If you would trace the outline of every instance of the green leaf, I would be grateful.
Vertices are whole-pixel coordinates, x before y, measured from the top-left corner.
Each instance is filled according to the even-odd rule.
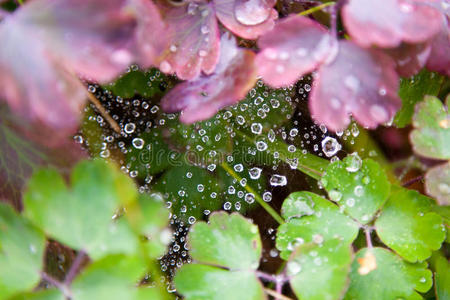
[[[385,173],[378,163],[370,159],[361,160],[356,154],[347,156],[343,161],[337,161],[329,165],[320,181],[327,191],[330,199],[334,201],[349,215],[360,223],[365,224],[371,221],[376,213],[384,204],[389,194],[390,184]]]
[[[131,70],[120,77],[114,83],[107,87],[109,89],[117,96],[125,98],[129,98],[133,97],[137,94],[144,97],[150,98],[155,96],[155,95],[164,93],[167,89],[167,77],[158,70],[156,69],[152,69],[147,72],[143,72],[138,70]]]
[[[415,300],[423,299],[418,292],[426,292],[432,287],[432,273],[427,268],[426,262],[413,264],[406,262],[388,250],[383,248],[371,248],[373,249],[364,248],[357,253],[351,268],[349,289],[344,299],[351,300],[364,300],[368,299],[375,300],[396,299]],[[372,257],[375,261],[376,266],[367,273],[362,271],[362,267],[366,264],[368,257]]]
[[[425,187],[427,194],[435,198],[439,204],[444,205],[450,205],[450,162],[431,168],[427,173],[425,177]]]
[[[300,244],[313,242],[320,244],[324,241],[326,241],[338,238],[344,243],[350,245],[357,235],[359,227],[357,223],[340,211],[338,206],[318,195],[308,192],[296,192],[289,195],[282,205],[282,215],[287,221],[279,227],[276,239],[276,247],[281,251],[280,256],[287,260],[291,252]]]
[[[446,236],[445,228],[442,223],[442,218],[437,214],[432,211],[432,200],[416,191],[398,187],[393,191],[375,224],[376,230],[378,235],[383,242],[406,260],[411,262],[422,261],[431,256],[433,250],[439,249]]]
[[[7,299],[10,300],[64,300],[66,299],[60,291],[55,289],[45,289],[47,290],[42,290],[35,292],[29,292],[16,295],[14,297]]]
[[[450,115],[447,110],[439,99],[435,97],[427,96],[424,100],[416,106],[416,112],[413,119],[413,126],[416,128],[410,133],[410,137],[414,152],[423,156],[436,159],[450,159]],[[446,100],[447,108],[450,104],[450,95]]]
[[[438,300],[443,300],[450,299],[450,264],[447,259],[443,255],[439,254],[433,254],[434,261],[435,271],[434,277],[435,275],[435,288],[436,296]]]
[[[99,160],[81,162],[75,168],[71,177],[71,186],[69,190],[63,179],[56,171],[49,169],[40,170],[30,179],[27,191],[24,197],[25,205],[24,214],[51,237],[77,250],[85,250],[92,258],[96,259],[108,253],[133,253],[137,246],[137,239],[126,221],[121,218],[113,222],[112,217],[118,208],[133,201],[136,197],[136,190],[130,178],[123,174],[111,165]]]
[[[444,224],[444,225],[446,228],[447,234],[446,243],[450,243],[450,206],[446,205],[448,206],[433,205],[432,210],[441,216],[443,220]]]
[[[337,239],[333,239],[323,243],[322,245],[312,244],[304,244],[297,248],[287,265],[287,275],[290,276],[290,284],[296,295],[299,299],[308,300],[337,299],[341,299],[348,285],[349,280],[348,275],[352,258],[352,253],[350,244],[341,241]]]
[[[43,257],[45,246],[45,238],[44,234],[32,226],[30,222],[18,215],[10,206],[0,203],[0,295],[0,299],[5,299],[18,292],[28,290],[32,288],[38,284],[40,280],[40,273],[43,267]]]
[[[425,69],[423,69],[420,73],[408,79],[402,77],[399,90],[399,95],[403,102],[402,107],[397,113],[394,119],[394,122],[400,129],[410,124],[414,111],[414,106],[423,99],[425,95],[435,96],[439,93],[440,87],[443,81],[444,77],[434,72],[430,72]]]
[[[139,300],[145,298],[141,294],[146,291],[139,291],[147,288],[139,288],[136,286],[145,273],[145,264],[142,260],[132,256],[116,255],[110,255],[88,266],[74,281],[71,287],[72,295],[74,300],[97,299],[122,300]],[[160,298],[156,289],[153,294]],[[159,299],[157,298],[147,298],[150,299]]]
[[[187,300],[227,300],[232,299],[253,300],[265,299],[264,296],[262,286],[253,270],[246,270],[230,271],[206,265],[194,264],[189,265],[184,265],[177,273],[175,279],[175,283],[178,292],[182,294]]]
[[[262,286],[256,276],[255,271],[258,267],[261,256],[261,243],[257,226],[238,214],[234,213],[230,215],[222,212],[211,214],[208,224],[203,222],[196,223],[191,229],[188,236],[188,241],[191,256],[197,263],[183,266],[178,272],[175,278],[175,284],[178,292],[182,294],[188,299],[263,299],[263,293]]]

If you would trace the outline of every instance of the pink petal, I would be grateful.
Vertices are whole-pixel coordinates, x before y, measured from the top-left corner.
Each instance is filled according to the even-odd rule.
[[[432,39],[431,44],[431,52],[428,60],[426,65],[428,69],[439,72],[448,76],[450,76],[450,25],[448,24],[448,20],[445,20],[445,25],[442,27],[440,32]]]
[[[201,76],[197,79],[179,84],[166,95],[161,102],[162,108],[168,112],[182,111],[180,120],[185,123],[191,123],[210,118],[225,106],[232,105],[240,101],[254,85],[256,81],[256,70],[254,64],[254,53],[248,50],[237,48],[234,39],[225,34],[221,40],[221,55],[220,60],[214,73],[208,76]]]
[[[418,73],[425,65],[430,54],[431,50],[430,43],[410,44],[403,43],[396,48],[386,50],[386,53],[390,55],[394,59],[396,63],[396,70],[399,75],[403,77],[410,77]]]
[[[264,33],[273,28],[274,22],[278,17],[278,14],[276,10],[272,8],[276,2],[275,0],[213,0],[215,7],[217,17],[224,26],[240,37],[247,39],[255,39]]]
[[[397,47],[401,42],[414,43],[423,42],[430,38],[439,31],[440,25],[440,15],[439,11],[428,5],[425,0],[414,1],[404,0],[348,0],[342,10],[342,15],[345,26],[347,30],[355,42],[362,46],[367,47],[371,45],[376,45],[382,47]]]
[[[277,23],[273,29],[262,36],[258,41],[258,45],[261,50],[256,57],[256,63],[258,70],[258,74],[262,76],[263,80],[270,85],[274,87],[286,86],[295,83],[301,76],[314,70],[331,55],[332,49],[332,39],[327,30],[320,24],[308,18],[294,15],[291,15]]]
[[[171,73],[175,72],[180,79],[187,80],[193,79],[199,76],[201,71],[208,74],[213,72],[219,59],[219,30],[212,5],[204,1],[191,1],[179,6],[173,6],[168,3],[160,6],[163,12],[164,18],[171,27],[171,31],[169,48],[165,57],[160,65],[160,69],[166,73]]]
[[[387,122],[393,117],[402,104],[397,94],[399,82],[398,77],[395,71],[395,64],[391,58],[383,53],[372,50],[366,50],[348,41],[340,41],[339,46],[339,51],[334,61],[329,64],[320,67],[311,92],[309,103],[311,114],[316,121],[325,125],[333,131],[344,130],[350,121],[350,113],[362,125],[373,129],[379,124]]]
[[[71,131],[77,126],[83,104],[86,98],[86,89],[76,77],[62,64],[58,58],[49,53],[48,44],[34,33],[35,28],[12,17],[4,21],[0,26],[0,39],[3,43],[0,49],[0,97],[6,100],[14,111],[18,112],[24,117],[34,120],[38,120],[51,127]]]

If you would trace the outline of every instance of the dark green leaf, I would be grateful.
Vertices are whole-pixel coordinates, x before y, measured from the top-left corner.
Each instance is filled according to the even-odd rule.
[[[422,261],[431,256],[433,250],[439,249],[446,236],[446,233],[440,216],[432,211],[432,200],[429,198],[420,194],[416,191],[398,187],[393,191],[388,200],[375,224],[376,230],[378,235],[383,242],[406,260],[411,262]]]
[[[429,95],[436,96],[439,92],[443,79],[438,73],[430,72],[425,69],[423,69],[420,73],[408,79],[404,78],[401,81],[399,91],[399,95],[403,102],[402,107],[397,113],[394,120],[395,124],[399,127],[402,128],[410,124],[414,111],[414,106],[423,99],[424,95]]]
[[[156,94],[160,94],[164,93],[167,88],[166,83],[168,78],[157,69],[152,69],[147,72],[136,70],[132,70],[125,74],[115,81],[112,85],[108,87],[115,95],[125,98],[131,98],[137,94],[141,96],[149,98],[155,96]]]

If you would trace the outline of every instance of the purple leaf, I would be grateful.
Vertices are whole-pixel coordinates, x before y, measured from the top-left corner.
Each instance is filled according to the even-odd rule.
[[[447,19],[445,23],[438,34],[431,40],[431,52],[428,60],[426,65],[428,69],[439,72],[450,77],[450,26]]]
[[[448,162],[443,164],[435,166],[428,171],[425,176],[425,187],[427,194],[435,198],[440,205],[450,205],[450,162]]]
[[[258,73],[266,83],[274,87],[286,86],[295,83],[299,77],[314,70],[332,54],[332,48],[333,41],[327,30],[320,24],[308,18],[294,15],[291,15],[277,23],[273,29],[262,36],[258,41],[258,45],[261,49],[256,58],[256,64],[258,69]]]
[[[160,65],[160,69],[165,73],[175,73],[180,79],[187,80],[193,79],[199,76],[202,71],[207,74],[213,73],[219,59],[219,31],[216,19],[212,5],[205,1],[191,1],[178,6],[170,5],[169,3],[160,5],[164,18],[170,26],[170,43],[164,59]]]
[[[393,49],[387,49],[386,52],[388,54],[395,60],[396,66],[396,70],[399,75],[403,77],[410,77],[418,73],[425,65],[430,54],[431,50],[430,43],[426,43],[414,44],[409,44],[403,43],[399,46]]]
[[[3,43],[0,49],[0,97],[4,98],[14,110],[24,116],[55,128],[71,131],[77,126],[80,112],[86,97],[86,89],[80,82],[77,75],[93,81],[105,82],[112,79],[125,69],[129,64],[145,54],[146,64],[150,64],[157,52],[156,48],[160,47],[162,32],[147,34],[151,29],[142,27],[158,22],[159,13],[151,2],[144,0],[64,0],[35,0],[27,2],[0,23],[0,39]],[[141,40],[144,36],[153,43],[147,45]],[[153,44],[158,46],[152,49]]]
[[[342,15],[344,24],[350,35],[357,44],[366,47],[373,45],[384,47],[397,47],[401,42],[414,43],[418,43],[423,42],[430,38],[439,31],[441,25],[440,18],[440,12],[434,8],[430,6],[427,0],[419,0],[414,2],[407,0],[348,0],[342,10]]]
[[[312,116],[319,123],[325,124],[329,129],[336,131],[345,129],[350,121],[350,113],[362,125],[373,129],[379,124],[387,122],[393,117],[401,105],[401,101],[397,94],[399,82],[395,69],[395,64],[391,58],[385,54],[377,51],[364,49],[348,41],[340,41],[339,50],[335,60],[328,64],[320,67],[310,95],[309,104]]]
[[[255,55],[252,51],[243,49],[237,47],[234,39],[227,34],[221,37],[221,54],[219,62],[214,73],[208,76],[202,75],[195,80],[180,83],[163,98],[161,104],[163,109],[168,112],[182,111],[180,120],[185,123],[191,123],[212,117],[217,111],[226,106],[235,104],[243,98],[256,82],[256,69],[254,65],[254,59]]]
[[[276,2],[275,0],[213,0],[215,7],[217,17],[225,27],[240,37],[247,39],[255,39],[267,31],[273,28],[274,22],[278,17],[278,14],[276,10],[272,8]]]

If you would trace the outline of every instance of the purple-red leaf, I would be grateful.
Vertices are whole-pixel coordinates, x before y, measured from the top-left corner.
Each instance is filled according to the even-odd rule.
[[[182,111],[180,118],[181,122],[190,123],[207,119],[213,116],[217,111],[226,106],[234,104],[243,98],[252,87],[256,81],[256,69],[254,65],[254,59],[255,55],[252,51],[243,49],[237,47],[234,39],[225,34],[221,39],[221,54],[219,62],[214,73],[208,76],[202,75],[195,80],[184,82],[179,84],[166,95],[161,102],[162,108],[168,112]]]
[[[316,121],[325,125],[333,131],[343,130],[350,123],[350,114],[362,125],[373,129],[379,124],[387,122],[393,117],[401,105],[401,101],[397,94],[399,82],[395,69],[395,64],[391,58],[385,54],[377,51],[364,49],[348,41],[340,41],[338,53],[334,61],[320,67],[311,92],[309,102],[311,114]]]
[[[418,43],[423,42],[430,38],[439,31],[441,24],[440,12],[429,5],[426,0],[411,1],[407,0],[348,0],[342,10],[342,15],[345,26],[350,35],[357,44],[366,47],[373,45],[384,47],[397,47],[401,42],[414,43]]]
[[[430,54],[431,50],[430,43],[410,44],[402,43],[401,45],[393,49],[386,50],[387,53],[393,58],[396,63],[396,70],[399,75],[403,77],[410,77],[418,73],[425,65]]]
[[[258,45],[261,49],[256,58],[256,64],[258,69],[258,73],[266,83],[274,87],[286,86],[295,83],[299,77],[314,70],[330,56],[333,48],[333,41],[327,30],[320,24],[308,18],[294,15],[292,15],[277,23],[273,29],[262,36],[258,41]]]
[[[278,14],[276,10],[272,8],[276,2],[275,0],[213,0],[215,7],[217,17],[224,26],[240,37],[247,39],[255,39],[267,31],[273,28],[275,20],[278,18]]]
[[[193,79],[199,76],[202,70],[206,74],[212,73],[216,67],[219,57],[219,31],[217,22],[212,5],[205,1],[195,1],[187,2],[181,5],[176,6],[166,3],[160,5],[164,18],[170,26],[170,43],[164,59],[160,65],[160,69],[165,73],[175,73],[180,79],[187,80]]]
[[[448,24],[448,20],[445,20],[440,32],[432,39],[431,44],[431,52],[428,60],[426,65],[428,69],[439,72],[445,75],[450,76],[450,25]]]

